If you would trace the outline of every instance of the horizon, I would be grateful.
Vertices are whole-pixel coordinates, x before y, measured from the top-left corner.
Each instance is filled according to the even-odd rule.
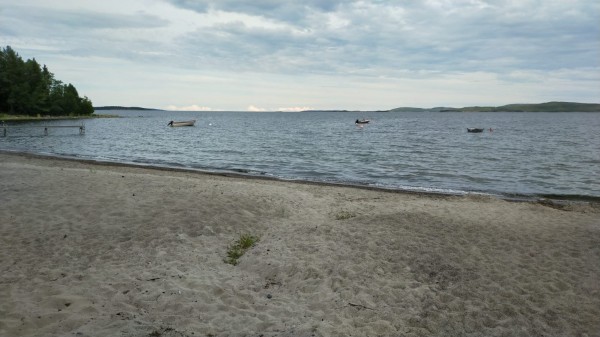
[[[138,106],[137,102],[166,111],[291,111],[320,110],[384,111],[402,107],[443,107],[498,106],[510,104],[540,104],[512,102],[564,102],[597,103],[600,92],[600,3],[590,0],[529,2],[525,1],[437,1],[399,3],[388,1],[281,1],[275,2],[152,0],[86,2],[74,4],[69,1],[22,0],[17,3],[0,0],[0,37],[24,59],[34,59],[48,67],[58,80],[72,84],[96,106]]]
[[[538,105],[555,103],[562,104],[575,104],[600,105],[600,102],[596,103],[569,102],[559,101],[547,101],[549,102],[531,103],[512,103],[499,106],[483,105],[474,105],[459,107],[444,106],[428,107],[415,107],[403,106],[385,110],[381,109],[367,110],[343,109],[317,109],[292,111],[272,110],[253,111],[247,110],[170,110],[148,107],[143,107],[138,105],[132,106],[120,106],[116,105],[96,106],[92,107],[95,109],[108,110],[120,110],[118,109],[135,110],[137,109],[142,110],[160,111],[173,112],[186,112],[184,111],[193,112],[389,112],[396,109],[415,109],[424,110],[447,109],[459,109],[474,108],[478,107],[483,108],[497,108],[514,105],[530,105],[534,106]]]

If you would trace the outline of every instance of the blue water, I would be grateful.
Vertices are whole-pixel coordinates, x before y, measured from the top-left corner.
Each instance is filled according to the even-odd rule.
[[[491,113],[423,112],[405,113],[373,112],[260,112],[195,112],[127,111],[100,111],[124,117],[71,121],[31,122],[18,125],[69,125],[85,123],[86,132],[82,137],[77,129],[50,129],[49,136],[44,136],[42,129],[9,129],[7,137],[0,137],[0,149],[108,161],[179,167],[221,172],[238,172],[286,179],[355,184],[405,190],[457,193],[473,192],[509,196],[543,196],[600,197],[600,113]],[[197,119],[196,127],[167,128],[168,121]],[[361,128],[353,124],[356,118],[368,118],[373,121]],[[484,133],[466,133],[467,126],[487,128]]]

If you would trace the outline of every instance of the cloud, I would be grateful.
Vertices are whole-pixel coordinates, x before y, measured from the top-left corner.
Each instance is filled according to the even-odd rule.
[[[36,43],[58,47],[73,55],[103,56],[161,63],[169,62],[186,69],[216,68],[231,71],[256,71],[272,73],[350,74],[366,76],[401,76],[423,70],[436,72],[481,71],[503,72],[518,69],[550,70],[574,67],[599,66],[600,45],[591,42],[600,39],[600,31],[596,13],[600,13],[600,3],[587,0],[560,1],[550,0],[544,2],[501,0],[497,1],[469,0],[448,1],[434,0],[411,2],[324,1],[260,0],[250,2],[238,0],[170,0],[163,3],[171,5],[130,12],[108,12],[109,4],[102,11],[33,5],[36,1],[29,0],[23,5],[14,5],[0,12],[0,31],[9,36],[24,34],[39,37],[52,30],[54,36],[44,43],[40,37]],[[109,0],[113,7],[117,2]]]
[[[211,107],[199,106],[194,104],[194,105],[187,106],[183,106],[179,107],[174,105],[170,105],[165,108],[165,110],[172,111],[212,111]]]
[[[294,23],[300,23],[304,22],[314,13],[335,11],[337,7],[346,2],[341,0],[306,0],[302,1],[290,0],[256,0],[252,1],[234,0],[221,0],[217,1],[211,0],[168,0],[175,6],[203,13],[214,11],[220,11],[240,13]]]
[[[12,46],[20,51],[29,52],[39,58],[48,55],[63,55],[81,57],[108,57],[116,59],[144,60],[151,59],[158,59],[156,52],[165,50],[168,48],[156,48],[161,44],[151,40],[156,36],[156,30],[164,29],[168,26],[169,22],[158,15],[145,13],[116,13],[96,11],[92,9],[66,7],[59,1],[51,4],[26,2],[0,10],[0,35],[6,36]]]
[[[600,6],[590,1],[575,1],[575,5],[558,1],[547,1],[540,7],[538,2],[524,1],[474,1],[372,2],[354,1],[326,3],[322,1],[299,2],[295,1],[195,1],[173,0],[172,4],[208,15],[218,13],[221,21],[213,25],[202,27],[183,36],[184,53],[193,55],[204,63],[237,71],[256,70],[275,73],[356,74],[367,76],[400,76],[403,71],[485,71],[502,72],[512,68],[548,70],[585,65],[597,66],[600,46],[589,42],[599,38],[600,34],[594,13],[600,12]]]
[[[268,111],[268,110],[264,108],[260,108],[253,105],[249,105],[247,108],[247,111],[256,112],[261,112]]]
[[[276,109],[277,111],[288,112],[297,112],[310,110],[314,110],[313,108],[309,107],[284,107]]]
[[[281,107],[276,109],[272,108],[265,108],[257,107],[253,105],[251,105],[247,107],[247,111],[256,112],[276,111],[287,112],[297,112],[310,110],[314,110],[313,108],[309,107]]]
[[[425,0],[421,1],[297,0],[111,0],[79,2],[75,7],[72,1],[22,0],[15,2],[0,0],[0,37],[25,58],[33,57],[45,64],[62,80],[96,90],[85,94],[92,98],[122,95],[124,101],[135,100],[131,105],[147,105],[139,100],[152,101],[154,106],[184,106],[197,100],[220,109],[293,109],[297,102],[320,109],[339,108],[391,108],[412,96],[434,97],[444,100],[482,95],[481,102],[498,99],[492,89],[514,86],[531,93],[546,92],[541,97],[578,90],[577,99],[597,100],[600,68],[600,2],[592,0]],[[437,84],[452,78],[465,79],[478,78],[477,74],[489,74],[488,87],[463,85],[448,89]],[[268,102],[269,108],[249,107],[247,102]],[[459,90],[476,90],[467,96]]]
[[[83,9],[57,9],[52,7],[48,7],[19,5],[15,5],[0,11],[0,17],[12,24],[0,26],[5,32],[11,25],[15,25],[13,32],[18,29],[23,29],[27,34],[46,33],[50,30],[53,34],[59,34],[68,33],[78,35],[104,29],[112,30],[127,29],[143,29],[165,27],[169,22],[157,16],[141,13],[122,14],[118,13],[101,13]]]

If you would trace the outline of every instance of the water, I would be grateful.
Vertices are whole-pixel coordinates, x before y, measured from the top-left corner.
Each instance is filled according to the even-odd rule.
[[[86,135],[80,136],[77,129],[51,129],[47,137],[38,129],[9,130],[9,137],[0,137],[0,149],[119,162],[181,167],[219,172],[224,171],[269,176],[285,179],[357,184],[395,189],[449,193],[476,192],[507,196],[558,196],[578,198],[600,197],[600,114],[590,113],[465,113],[313,112],[293,113],[119,111],[101,111],[108,114],[119,114],[122,118],[24,123],[20,125],[46,124],[71,125],[83,122],[86,128]],[[169,120],[198,119],[195,127],[170,128],[166,126]],[[361,128],[353,125],[356,118],[368,118],[373,121]],[[466,133],[467,126],[487,128],[484,133]]]

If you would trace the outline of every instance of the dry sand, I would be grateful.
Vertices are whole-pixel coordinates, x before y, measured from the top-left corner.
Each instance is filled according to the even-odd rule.
[[[423,195],[164,170],[104,165],[0,152],[0,336],[458,336],[600,336],[600,211],[596,203],[553,208],[540,203],[512,202],[489,197]],[[260,241],[233,266],[224,262],[229,246],[243,234],[259,235]]]

